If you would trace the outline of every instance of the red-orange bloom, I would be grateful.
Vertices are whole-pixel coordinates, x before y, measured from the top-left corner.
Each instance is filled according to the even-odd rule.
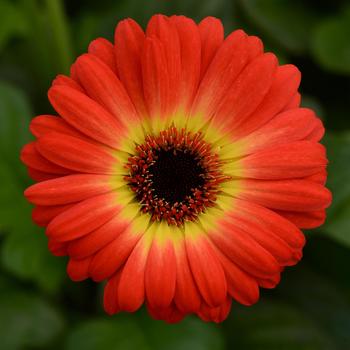
[[[279,65],[275,54],[264,52],[261,40],[238,29],[224,38],[222,23],[214,18],[206,18],[199,25],[185,16],[152,16],[145,33],[131,18],[120,22],[116,28],[114,45],[102,38],[92,41],[88,50],[72,65],[70,77],[58,75],[48,93],[50,101],[59,116],[43,115],[34,118],[30,127],[36,140],[23,148],[21,158],[28,167],[30,176],[38,183],[25,190],[25,196],[34,204],[33,219],[38,225],[45,226],[51,252],[57,256],[69,255],[68,274],[75,282],[91,277],[95,281],[107,280],[104,293],[104,308],[110,315],[122,311],[133,312],[145,304],[153,318],[175,322],[192,313],[207,321],[221,322],[228,316],[232,298],[245,305],[251,305],[259,299],[259,287],[272,288],[277,285],[284,267],[296,264],[301,258],[305,240],[300,228],[313,228],[322,224],[331,199],[330,193],[325,187],[327,161],[324,147],[319,142],[325,132],[323,126],[312,110],[300,107],[299,83],[301,74],[294,65]]]

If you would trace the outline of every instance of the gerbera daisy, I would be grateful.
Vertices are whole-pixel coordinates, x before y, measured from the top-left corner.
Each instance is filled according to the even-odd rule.
[[[38,182],[25,191],[25,196],[34,204],[33,219],[38,225],[45,226],[50,251],[57,256],[69,255],[67,271],[72,280],[79,281],[90,278],[97,282],[107,280],[104,291],[104,306],[107,313],[114,314],[121,311],[134,312],[145,304],[152,317],[174,323],[192,312],[207,321],[221,322],[228,316],[232,298],[245,305],[251,305],[259,299],[259,287],[272,288],[277,285],[284,267],[296,264],[301,258],[305,239],[300,229],[317,227],[323,223],[332,196],[325,186],[327,161],[324,148],[319,142],[325,132],[323,126],[312,110],[300,107],[299,83],[301,74],[294,65],[279,65],[275,54],[264,52],[261,40],[238,29],[225,38],[221,21],[210,16],[198,24],[183,16],[168,17],[156,14],[149,22],[145,32],[131,19],[123,20],[117,25],[114,44],[100,37],[89,45],[88,53],[80,56],[72,66],[70,76],[58,75],[48,92],[49,100],[59,116],[39,115],[32,120],[30,128],[36,140],[25,146],[21,156],[32,178]]]

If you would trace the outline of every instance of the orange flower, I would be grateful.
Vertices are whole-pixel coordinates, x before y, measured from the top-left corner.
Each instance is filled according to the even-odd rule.
[[[49,99],[59,116],[41,115],[33,119],[30,128],[36,140],[24,147],[21,158],[27,166],[31,177],[38,182],[26,190],[25,195],[34,205],[33,218],[38,225],[45,226],[51,252],[57,256],[69,255],[68,275],[77,282],[89,277],[98,282],[105,280],[104,306],[109,315],[121,311],[134,312],[145,303],[152,317],[174,323],[192,312],[207,321],[221,322],[228,316],[232,298],[245,305],[251,305],[259,299],[259,287],[271,288],[275,287],[285,266],[293,265],[300,261],[305,240],[300,228],[313,228],[322,224],[332,197],[325,187],[327,161],[324,147],[318,143],[324,132],[322,124],[311,109],[299,108],[300,98],[298,91],[300,72],[292,65],[279,65],[276,56],[271,53],[264,53],[261,40],[238,29],[224,39],[222,23],[214,18],[206,18],[198,25],[184,16],[152,16],[145,33],[131,18],[120,22],[116,29],[114,45],[102,38],[91,42],[87,54],[81,55],[72,66],[70,77],[58,75],[49,91]]]

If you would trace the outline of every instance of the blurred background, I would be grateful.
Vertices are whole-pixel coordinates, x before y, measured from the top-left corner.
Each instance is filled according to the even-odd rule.
[[[100,349],[119,350],[215,350],[236,349],[301,350],[350,349],[350,79],[350,2],[346,0],[293,0],[147,0],[73,0],[0,0],[0,349],[74,349],[95,350]],[[190,317],[178,325],[169,325],[151,320],[143,310],[133,315],[105,316],[101,306],[102,288],[92,282],[72,283],[65,274],[65,259],[50,256],[43,230],[34,226],[31,220],[31,208],[23,198],[23,191],[30,183],[24,167],[18,159],[21,146],[30,140],[28,125],[33,115],[53,112],[47,101],[46,92],[56,74],[67,72],[75,57],[85,51],[89,42],[99,36],[112,39],[116,23],[126,17],[132,17],[144,26],[154,13],[187,15],[198,21],[209,15],[221,18],[227,33],[241,27],[250,34],[258,35],[264,41],[267,50],[275,52],[282,63],[295,63],[302,72],[302,104],[315,109],[327,128],[326,142],[330,160],[328,185],[334,193],[334,202],[328,213],[327,223],[321,228],[307,234],[308,241],[303,260],[297,267],[285,271],[281,284],[274,290],[262,291],[262,298],[258,304],[249,308],[234,304],[229,318],[221,325],[208,324]]]

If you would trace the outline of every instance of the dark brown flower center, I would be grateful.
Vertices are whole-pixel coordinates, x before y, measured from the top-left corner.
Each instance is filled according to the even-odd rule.
[[[130,172],[125,178],[140,204],[141,212],[149,213],[154,221],[166,220],[168,224],[181,225],[186,221],[194,221],[200,213],[204,212],[206,208],[214,205],[219,190],[218,185],[227,179],[220,171],[218,156],[212,152],[210,145],[204,141],[201,133],[191,133],[184,130],[179,131],[173,126],[156,136],[147,136],[144,143],[136,147],[135,155],[130,157],[126,167]]]
[[[206,170],[202,166],[199,157],[185,149],[176,150],[174,149],[165,150],[161,149],[155,151],[154,154],[155,162],[149,166],[149,175],[152,180],[152,184],[154,197],[162,198],[171,205],[185,201],[187,196],[191,196],[193,189],[202,189],[205,183],[205,178]]]

